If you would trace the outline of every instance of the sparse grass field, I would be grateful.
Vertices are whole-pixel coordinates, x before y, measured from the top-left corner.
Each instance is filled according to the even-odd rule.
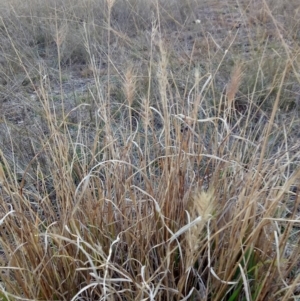
[[[297,0],[29,0],[0,0],[0,300],[103,300],[170,301],[198,300],[227,301],[300,300],[300,74],[300,4]]]

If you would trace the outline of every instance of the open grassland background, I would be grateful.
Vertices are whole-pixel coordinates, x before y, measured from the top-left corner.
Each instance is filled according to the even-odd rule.
[[[197,0],[28,0],[0,0],[0,277],[0,299],[5,300],[200,300],[300,300],[300,208],[299,203],[300,165],[300,6],[298,1],[272,0],[201,1]]]

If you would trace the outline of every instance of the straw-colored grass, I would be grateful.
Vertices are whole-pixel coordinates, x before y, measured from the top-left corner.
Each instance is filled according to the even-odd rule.
[[[89,0],[35,0],[25,1],[13,0],[0,2],[0,209],[0,300],[203,300],[226,301],[300,300],[300,255],[299,144],[300,46],[300,7],[297,1],[203,1]]]

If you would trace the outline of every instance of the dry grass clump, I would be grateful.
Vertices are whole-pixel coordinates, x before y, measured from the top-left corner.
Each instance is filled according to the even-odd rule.
[[[295,95],[300,84],[298,69],[299,46],[292,36],[285,37],[276,15],[264,1],[259,15],[252,14],[251,7],[242,2],[236,7],[228,0],[225,16],[235,16],[238,10],[245,30],[249,30],[248,40],[253,41],[251,52],[241,55],[239,46],[230,32],[221,40],[220,32],[205,34],[204,27],[198,30],[195,26],[216,25],[229,26],[227,18],[209,19],[191,25],[188,20],[198,17],[193,1],[73,1],[71,6],[64,1],[49,1],[46,5],[36,0],[27,7],[16,6],[19,2],[1,3],[10,14],[1,18],[0,36],[7,41],[2,50],[1,78],[5,80],[1,85],[0,162],[0,297],[4,300],[159,300],[296,300],[300,298],[299,205],[299,144],[297,132],[299,117]],[[266,47],[253,46],[264,30],[272,31],[278,38],[271,49],[276,55],[279,63],[267,72]],[[202,62],[196,63],[196,47],[207,46]],[[263,19],[268,25],[253,36],[253,24]],[[213,0],[208,7],[212,16],[220,8]],[[285,101],[291,104],[291,98],[295,107],[287,109]],[[295,19],[295,29],[300,26]]]

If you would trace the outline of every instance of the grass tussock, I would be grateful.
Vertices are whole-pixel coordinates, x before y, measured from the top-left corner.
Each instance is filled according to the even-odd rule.
[[[193,1],[47,1],[31,0],[27,5],[16,0],[1,3],[0,30],[1,47],[0,70],[0,299],[5,300],[237,300],[300,300],[299,186],[300,182],[298,129],[299,125],[299,4],[295,1],[225,1],[221,4],[212,0],[204,4]]]

